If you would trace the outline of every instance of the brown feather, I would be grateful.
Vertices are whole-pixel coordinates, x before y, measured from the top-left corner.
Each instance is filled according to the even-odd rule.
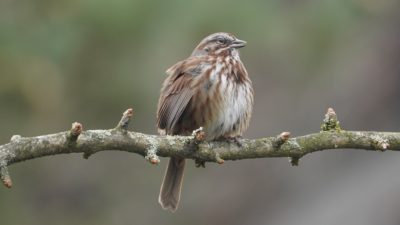
[[[246,70],[239,58],[238,47],[243,47],[245,42],[236,39],[233,35],[226,33],[217,33],[204,38],[195,49],[190,57],[175,64],[166,71],[168,75],[161,90],[157,113],[157,126],[161,134],[176,135],[189,135],[200,126],[204,129],[207,141],[225,137],[233,137],[240,136],[248,127],[252,111],[253,101],[253,87]],[[171,157],[160,192],[159,201],[163,208],[175,211],[179,202],[185,159]]]

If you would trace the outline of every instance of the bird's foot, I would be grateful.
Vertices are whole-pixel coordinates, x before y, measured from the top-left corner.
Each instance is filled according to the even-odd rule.
[[[239,147],[243,147],[243,141],[242,143],[243,139],[242,136],[238,135],[240,136],[224,136],[223,139],[224,140],[230,143],[234,143]]]

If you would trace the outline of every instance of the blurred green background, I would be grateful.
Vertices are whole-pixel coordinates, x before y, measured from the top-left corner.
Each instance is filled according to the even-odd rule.
[[[395,0],[324,0],[218,1],[62,0],[1,0],[0,6],[0,143],[7,143],[12,135],[33,136],[67,130],[74,121],[82,122],[85,129],[107,129],[115,126],[125,108],[134,107],[135,115],[130,129],[155,135],[155,114],[159,91],[167,68],[179,60],[186,58],[201,39],[211,33],[219,31],[231,32],[248,42],[248,46],[241,50],[241,56],[253,81],[256,94],[253,119],[245,137],[256,138],[275,135],[283,131],[289,131],[296,136],[318,131],[326,109],[331,106],[335,108],[344,129],[359,130],[400,131],[400,3]],[[88,225],[169,224],[231,224],[235,225],[250,224],[323,224],[400,225],[400,154],[391,152],[341,151],[337,150],[311,154],[302,159],[299,167],[291,167],[286,159],[263,159],[228,162],[221,166],[207,164],[207,169],[196,169],[190,161],[185,177],[181,207],[175,214],[162,211],[157,202],[159,188],[167,160],[163,158],[160,166],[152,166],[140,156],[123,152],[101,152],[86,160],[77,154],[52,156],[20,163],[9,167],[15,186],[11,189],[0,188],[0,206],[1,224],[14,225],[59,225],[82,224]]]

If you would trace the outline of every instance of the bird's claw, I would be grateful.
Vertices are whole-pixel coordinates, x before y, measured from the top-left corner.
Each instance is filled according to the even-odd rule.
[[[237,136],[231,137],[233,136],[226,136],[228,137],[224,137],[224,141],[225,140],[230,143],[234,143],[239,147],[243,147],[243,141],[242,136]]]

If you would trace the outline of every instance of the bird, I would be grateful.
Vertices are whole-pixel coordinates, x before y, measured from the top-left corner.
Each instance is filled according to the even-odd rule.
[[[218,32],[207,36],[197,45],[189,57],[171,66],[166,72],[168,76],[163,83],[160,93],[157,112],[157,127],[160,135],[191,135],[192,131],[202,127],[205,134],[205,140],[210,141],[221,139],[239,141],[243,132],[248,128],[254,104],[254,94],[252,82],[239,56],[239,49],[247,45],[246,41],[240,40],[230,33]],[[180,199],[185,163],[185,158],[171,157],[168,164],[162,183],[158,200],[163,209],[173,212],[177,210]]]

